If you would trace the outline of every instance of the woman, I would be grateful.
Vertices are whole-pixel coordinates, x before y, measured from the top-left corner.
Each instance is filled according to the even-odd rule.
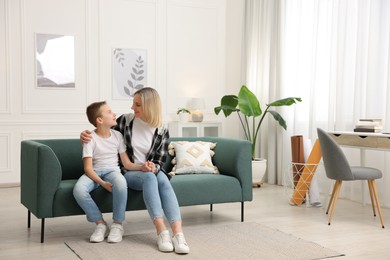
[[[135,92],[132,107],[134,114],[124,114],[117,119],[117,126],[113,129],[117,130],[123,134],[127,148],[127,152],[132,161],[136,164],[143,165],[142,171],[127,171],[124,175],[126,179],[128,187],[135,190],[143,191],[144,201],[150,216],[156,228],[158,249],[163,252],[169,252],[174,251],[180,254],[185,254],[189,253],[189,248],[183,234],[181,216],[177,199],[168,177],[162,168],[166,160],[168,144],[169,132],[162,124],[162,119],[161,102],[158,92],[152,88],[143,88]],[[81,133],[81,138],[83,142],[89,142],[90,138],[90,131],[86,130]],[[172,238],[164,223],[164,213],[171,226],[173,235]]]

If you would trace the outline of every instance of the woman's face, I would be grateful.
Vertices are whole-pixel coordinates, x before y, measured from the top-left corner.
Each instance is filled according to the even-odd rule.
[[[133,103],[131,108],[134,112],[135,117],[140,119],[144,121],[144,116],[143,111],[142,100],[140,94],[136,94],[133,99]]]

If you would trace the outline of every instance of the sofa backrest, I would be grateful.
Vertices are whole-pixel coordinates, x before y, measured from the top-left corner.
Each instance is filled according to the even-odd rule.
[[[62,180],[74,179],[78,179],[84,172],[82,157],[82,146],[79,139],[53,139],[49,140],[33,140],[39,143],[46,145],[52,150],[57,157],[62,169]],[[215,150],[215,155],[212,159],[214,164],[218,166],[221,169],[227,168],[224,172],[230,172],[229,166],[224,158],[229,158],[232,150],[237,148],[241,144],[242,140],[236,140],[217,137],[170,137],[168,142],[175,141],[200,141],[213,142],[217,143]],[[172,157],[168,154],[166,161],[163,167],[167,173],[171,171],[173,167],[171,163]],[[237,158],[230,158],[233,161]],[[223,160],[223,165],[220,164]]]
[[[84,170],[82,156],[82,147],[80,139],[53,139],[49,140],[34,140],[40,143],[46,145],[54,152],[58,159],[62,169],[62,180],[77,179],[84,173]]]

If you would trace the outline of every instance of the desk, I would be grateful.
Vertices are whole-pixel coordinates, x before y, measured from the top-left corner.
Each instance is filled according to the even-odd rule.
[[[376,133],[354,132],[332,131],[328,132],[339,145],[344,146],[351,147],[355,147],[363,149],[373,149],[386,150],[390,150],[390,134]]]
[[[366,166],[366,161],[365,150],[369,149],[389,151],[390,149],[390,134],[362,132],[353,132],[333,131],[328,132],[337,143],[342,146],[349,147],[360,148],[360,160],[362,166]],[[363,200],[363,206],[365,203],[365,186],[362,182]]]

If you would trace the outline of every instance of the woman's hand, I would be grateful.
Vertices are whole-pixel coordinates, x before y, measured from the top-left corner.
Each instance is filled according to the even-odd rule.
[[[150,172],[157,174],[155,172],[155,168],[156,168],[154,163],[150,161],[147,161],[148,165],[149,169],[150,167]]]
[[[149,161],[145,162],[141,167],[141,170],[144,172],[150,172],[154,173],[155,171],[155,164],[153,162]]]
[[[91,136],[92,132],[88,130],[85,130],[81,132],[80,135],[80,139],[82,143],[89,143],[91,140]]]

